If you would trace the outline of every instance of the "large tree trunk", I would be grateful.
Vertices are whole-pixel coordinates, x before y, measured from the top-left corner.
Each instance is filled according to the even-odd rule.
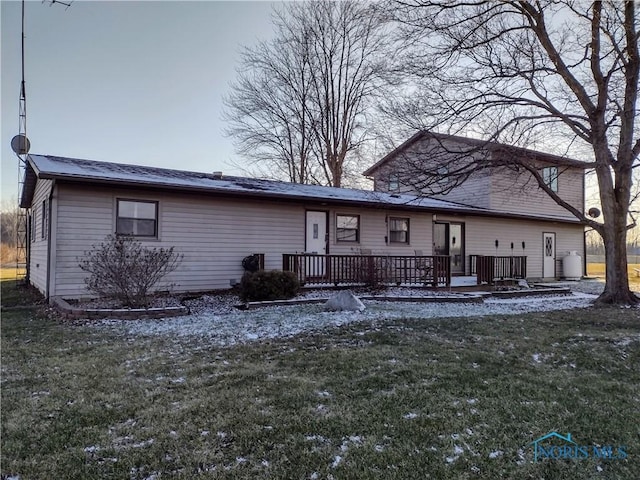
[[[605,228],[601,233],[604,241],[605,251],[606,275],[606,283],[605,290],[596,301],[596,304],[609,304],[632,305],[640,303],[640,298],[630,291],[627,266],[626,235],[627,228],[625,218],[619,215],[609,224]]]

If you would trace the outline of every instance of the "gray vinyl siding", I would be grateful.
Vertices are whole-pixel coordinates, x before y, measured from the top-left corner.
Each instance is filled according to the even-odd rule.
[[[43,214],[43,201],[48,201],[51,192],[52,184],[52,180],[38,180],[35,189],[31,210],[31,224],[35,231],[35,236],[30,236],[29,240],[30,244],[30,252],[29,273],[30,283],[36,287],[43,295],[47,295],[48,253],[48,243],[50,239],[48,233],[44,239],[42,230],[43,226],[42,222]]]
[[[265,268],[269,270],[282,268],[282,254],[303,252],[305,248],[305,211],[322,210],[329,212],[329,254],[357,254],[363,249],[371,250],[373,254],[412,255],[419,249],[426,255],[432,254],[434,214],[427,212],[405,212],[373,208],[337,207],[320,207],[316,204],[230,199],[209,195],[92,187],[57,183],[54,255],[55,274],[52,282],[55,286],[55,295],[72,298],[89,296],[84,281],[86,274],[77,267],[83,253],[115,232],[117,198],[158,201],[158,238],[140,240],[143,244],[152,247],[172,247],[185,257],[178,268],[159,287],[160,291],[170,289],[177,292],[204,291],[229,288],[231,280],[239,281],[243,273],[240,261],[251,253],[265,253]],[[583,226],[561,223],[465,216],[449,216],[438,214],[436,220],[461,222],[465,223],[466,259],[472,254],[496,255],[494,241],[499,239],[498,255],[511,255],[510,242],[515,244],[514,255],[522,255],[521,241],[525,241],[529,277],[542,276],[542,232],[556,232],[558,265],[557,273],[562,276],[561,259],[568,250],[576,250],[583,256]],[[355,214],[360,216],[360,242],[337,242],[335,231],[336,214]],[[407,217],[410,221],[410,244],[388,244],[387,217]],[[32,263],[40,262],[40,269],[46,268],[46,245],[38,233],[32,252]],[[37,190],[34,205],[40,205],[48,191],[44,183]],[[42,271],[31,280],[42,290],[46,284],[46,272]]]
[[[56,247],[55,294],[67,298],[86,295],[84,279],[86,275],[78,266],[80,260],[85,252],[104,240],[106,236],[114,232],[113,194],[107,191],[88,187],[76,187],[72,188],[59,184],[57,198],[57,219],[56,228],[57,240]]]
[[[399,193],[421,194],[448,201],[509,213],[531,215],[544,215],[574,219],[573,215],[553,201],[538,185],[534,178],[524,170],[520,173],[512,171],[488,171],[478,172],[471,176],[461,185],[444,194],[431,196],[428,192],[421,192],[410,183],[420,176],[420,165],[433,169],[437,167],[439,161],[446,161],[446,157],[451,155],[441,148],[436,141],[422,140],[413,145],[396,157],[390,158],[373,172],[375,190],[388,192],[388,179],[393,173],[410,177],[408,184],[400,185]],[[561,198],[581,211],[584,207],[584,173],[583,169],[559,166],[558,194]],[[459,145],[446,139],[443,144],[447,151],[454,152]],[[477,158],[483,152],[477,152],[472,155]],[[540,168],[549,165],[540,163]]]
[[[532,278],[542,278],[543,238],[543,232],[554,232],[556,236],[556,276],[563,277],[562,258],[570,251],[576,251],[584,259],[584,226],[553,222],[543,222],[475,217],[448,217],[438,215],[438,221],[465,222],[465,268],[469,274],[469,255],[527,256],[527,277]],[[497,239],[499,244],[498,249],[494,246]],[[513,252],[510,248],[512,241],[514,245]],[[521,248],[524,240],[526,249]]]
[[[373,255],[414,255],[416,250],[422,250],[426,256],[430,254],[432,242],[432,230],[431,226],[432,214],[426,213],[391,211],[368,209],[338,208],[330,210],[330,253],[341,255],[357,254],[363,249],[370,250]],[[338,214],[348,214],[360,215],[360,242],[337,242],[336,237],[335,221]],[[388,233],[387,221],[388,217],[409,218],[409,244],[387,243]]]
[[[552,200],[538,185],[531,175],[526,172],[519,176],[505,172],[496,172],[491,178],[490,208],[497,211],[524,214],[538,215],[542,214],[557,217],[575,218],[572,214]],[[584,171],[577,169],[561,169],[558,178],[558,194],[561,198],[582,212],[584,208]]]
[[[171,289],[175,291],[201,291],[229,288],[231,279],[239,281],[243,272],[240,261],[251,253],[265,253],[265,269],[277,269],[282,267],[282,253],[304,251],[304,205],[263,202],[247,202],[202,196],[152,192],[142,193],[129,190],[115,190],[61,186],[59,195],[58,234],[56,280],[57,286],[56,295],[67,297],[88,296],[84,283],[85,273],[78,268],[78,260],[92,245],[100,243],[106,236],[115,232],[115,207],[117,198],[158,201],[158,238],[141,240],[143,244],[152,247],[172,247],[184,257],[178,269],[167,277],[159,289]]]
[[[469,205],[482,208],[489,208],[490,204],[490,176],[485,174],[479,174],[471,177],[461,185],[454,188],[445,194],[431,195],[426,195],[434,198]],[[385,192],[389,192],[388,185],[388,178],[392,173],[402,169],[401,163],[391,160],[375,172],[374,179],[375,190]],[[398,193],[403,193],[417,195],[422,193],[412,186],[401,184]]]

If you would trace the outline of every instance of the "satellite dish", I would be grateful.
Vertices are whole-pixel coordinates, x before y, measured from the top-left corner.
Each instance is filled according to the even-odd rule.
[[[597,218],[599,217],[601,213],[599,209],[595,207],[593,207],[588,210],[588,215],[593,218]]]
[[[30,149],[30,142],[26,136],[22,134],[20,134],[13,137],[11,141],[11,147],[14,152],[18,155],[23,155],[28,153]]]

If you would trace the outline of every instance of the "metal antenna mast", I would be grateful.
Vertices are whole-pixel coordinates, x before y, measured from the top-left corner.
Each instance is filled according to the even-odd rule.
[[[27,129],[27,114],[25,68],[25,0],[21,1],[21,77],[19,107],[19,133],[11,140],[11,147],[18,157],[18,193],[20,202],[25,184],[26,170],[30,143],[26,135]],[[16,279],[28,283],[29,277],[30,240],[31,232],[34,227],[33,220],[29,221],[31,217],[29,209],[21,208],[19,203],[16,233],[17,254],[16,259]],[[65,2],[54,0],[50,0],[50,7],[57,3],[69,8],[73,1]]]
[[[20,200],[24,188],[27,158],[30,145],[26,135],[26,98],[25,75],[25,0],[22,0],[21,13],[21,20],[22,24],[21,33],[21,78],[19,108],[19,134],[12,139],[11,146],[19,159],[18,166],[18,194]],[[28,209],[22,209],[18,204],[18,213],[16,233],[17,236],[16,241],[17,252],[16,261],[16,280],[24,280],[27,284],[29,280],[29,267],[28,263],[29,253],[29,227],[28,223],[29,213]]]

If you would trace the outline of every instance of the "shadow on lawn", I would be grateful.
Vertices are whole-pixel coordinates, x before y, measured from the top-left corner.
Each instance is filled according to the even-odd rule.
[[[30,285],[25,285],[24,282],[15,280],[2,280],[0,283],[0,303],[3,309],[7,309],[17,307],[34,307],[41,306],[45,304],[44,298],[37,289]]]

